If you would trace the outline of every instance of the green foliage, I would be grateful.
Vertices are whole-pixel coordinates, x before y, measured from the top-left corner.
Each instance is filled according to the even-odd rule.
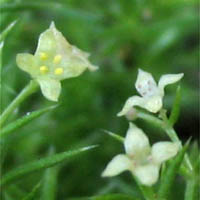
[[[41,185],[40,181],[39,183],[34,186],[32,190],[27,196],[22,199],[23,200],[34,200],[37,193]]]
[[[0,30],[4,30],[17,19],[17,23],[5,38],[2,57],[0,102],[1,111],[5,109],[21,90],[29,82],[30,77],[17,68],[15,58],[17,53],[27,52],[34,53],[39,34],[49,27],[50,21],[55,21],[56,26],[71,43],[86,51],[91,52],[91,62],[101,67],[98,72],[91,74],[87,72],[81,77],[65,80],[62,84],[62,93],[58,107],[47,114],[42,115],[19,129],[15,129],[15,135],[10,132],[0,153],[1,161],[1,175],[15,169],[23,163],[29,163],[45,155],[50,146],[55,146],[56,151],[61,152],[82,145],[101,143],[100,148],[94,153],[89,153],[74,159],[67,165],[60,165],[59,174],[54,171],[58,167],[40,170],[41,173],[31,173],[19,181],[7,186],[3,192],[3,199],[22,199],[22,195],[18,195],[11,186],[18,188],[25,193],[31,190],[40,179],[45,180],[45,175],[53,171],[51,177],[57,187],[55,199],[62,200],[74,197],[109,196],[109,194],[120,194],[121,199],[131,196],[133,192],[139,193],[139,189],[126,173],[114,179],[102,179],[100,175],[105,166],[106,162],[122,148],[121,144],[101,133],[98,129],[104,129],[124,135],[128,127],[127,120],[115,117],[128,97],[136,94],[133,84],[139,67],[152,73],[157,81],[161,74],[184,72],[184,78],[181,82],[181,114],[177,122],[177,106],[173,107],[171,115],[172,124],[176,123],[176,129],[179,137],[183,142],[192,135],[194,141],[198,136],[198,103],[199,99],[198,90],[198,56],[199,50],[198,41],[198,0],[184,1],[180,0],[158,1],[140,1],[132,0],[128,2],[123,0],[86,0],[82,1],[74,0],[45,1],[39,0],[34,1],[0,0]],[[28,112],[53,105],[43,98],[39,91],[18,105],[14,105],[7,116],[2,131]],[[165,135],[165,127],[162,120],[144,112],[139,114],[137,122],[143,130],[148,130],[150,141],[168,139]],[[196,193],[192,183],[187,181],[187,177],[180,177],[179,184],[175,184],[175,189],[170,191],[173,200],[178,199],[177,194],[185,195],[189,198]],[[189,146],[189,157],[195,172],[192,176],[198,177],[199,165],[199,144]],[[174,100],[175,88],[170,86],[166,90],[166,96],[164,100],[164,108],[171,110]],[[46,186],[42,180],[41,185],[42,191]],[[188,189],[184,191],[183,184],[186,184]],[[147,127],[145,121],[149,122]]]
[[[170,164],[167,168],[166,172],[163,174],[160,185],[158,192],[158,196],[160,200],[165,200],[169,199],[169,195],[172,190],[174,180],[177,173],[179,169],[184,158],[184,157],[189,145],[189,142],[188,142],[179,153],[173,161],[172,160]]]
[[[43,179],[41,195],[41,200],[47,200],[45,199],[52,200],[56,199],[57,182],[57,179],[59,168],[58,166],[54,166],[56,167],[47,168],[45,171]],[[54,152],[55,151],[53,147],[51,149],[50,147],[49,155],[52,155]]]
[[[120,194],[111,194],[107,195],[103,195],[91,197],[81,198],[74,198],[69,200],[123,200],[121,199],[126,200],[140,200],[137,198],[135,198],[128,195]]]
[[[180,111],[180,107],[181,95],[181,90],[180,86],[178,87],[177,87],[175,100],[174,101],[171,113],[170,112],[169,122],[172,127],[176,122],[178,119]]]
[[[103,130],[103,131],[113,138],[122,143],[124,142],[124,138],[119,135],[106,130]]]
[[[42,169],[51,167],[63,161],[81,153],[85,151],[87,151],[97,146],[89,146],[83,148],[71,151],[68,151],[64,152],[49,156],[45,158],[31,162],[32,163],[25,164],[15,169],[14,169],[6,174],[1,178],[1,183],[0,181],[1,186],[5,185],[14,181],[21,177],[33,172],[37,171]]]
[[[0,43],[4,41],[7,35],[12,29],[15,25],[17,21],[12,22],[9,26],[7,26],[6,30],[5,28],[3,32],[1,32],[0,37]]]
[[[0,120],[0,127],[2,127],[5,122],[10,115],[20,104],[21,103],[25,100],[28,96],[36,91],[38,87],[38,85],[36,81],[30,81],[30,82],[19,94],[12,102],[3,112],[0,117],[1,117]]]
[[[54,106],[49,106],[51,107],[44,108],[37,111],[33,111],[33,112],[27,114],[21,118],[20,118],[9,124],[3,128],[2,129],[0,135],[1,139],[6,136],[12,133],[18,129],[24,126],[28,123],[35,119],[40,117],[42,115],[49,111],[50,111],[56,107]]]

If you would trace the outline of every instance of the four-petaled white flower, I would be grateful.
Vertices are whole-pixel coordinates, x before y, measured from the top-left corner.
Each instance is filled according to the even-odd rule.
[[[132,123],[131,122],[128,131],[126,137],[124,141],[124,145],[126,154],[120,154],[116,156],[111,160],[102,174],[103,177],[108,177],[117,175],[126,170],[128,170],[138,179],[141,184],[145,185],[150,186],[156,183],[159,177],[159,170],[162,163],[168,160],[176,155],[179,149],[179,144],[170,142],[158,142],[153,145],[151,149],[148,138],[142,130]]]
[[[136,81],[135,86],[138,92],[141,96],[133,96],[129,98],[128,99],[125,103],[125,104],[123,108],[117,115],[117,116],[121,116],[126,115],[133,106],[138,106],[143,108],[153,113],[155,113],[159,111],[162,107],[162,101],[164,94],[164,89],[166,85],[174,83],[178,81],[182,78],[184,74],[183,73],[175,74],[168,74],[161,76],[161,77],[157,85],[154,79],[151,74],[140,69],[139,68],[138,76]]]
[[[49,28],[44,32],[40,35],[39,39],[38,46],[34,55],[26,53],[18,54],[16,60],[19,68],[27,72],[31,75],[33,79],[36,79],[40,86],[42,92],[44,96],[48,99],[53,101],[57,101],[61,91],[61,86],[60,81],[65,79],[78,76],[86,70],[87,68],[92,71],[98,68],[90,63],[88,59],[89,54],[81,50],[74,46],[69,44],[62,34],[62,33],[57,30],[53,22],[52,22]]]

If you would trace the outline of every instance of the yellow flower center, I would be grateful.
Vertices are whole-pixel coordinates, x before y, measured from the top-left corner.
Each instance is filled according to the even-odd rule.
[[[62,58],[62,56],[60,55],[56,55],[53,60],[54,65],[55,64],[59,64]]]
[[[40,69],[40,73],[42,74],[46,74],[49,70],[47,66],[41,66]]]
[[[42,60],[46,60],[48,57],[49,56],[45,53],[44,52],[40,53],[40,59]]]
[[[61,67],[57,68],[56,68],[54,72],[55,75],[59,75],[63,74],[64,71],[63,68],[59,68]]]

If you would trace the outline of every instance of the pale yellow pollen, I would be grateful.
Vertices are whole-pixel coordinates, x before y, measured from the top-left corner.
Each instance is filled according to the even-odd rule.
[[[60,62],[62,58],[62,56],[60,55],[56,55],[53,60],[53,63],[56,64],[60,63]]]
[[[41,54],[40,52],[40,59],[42,60],[46,60],[48,57],[47,53],[42,52]]]
[[[57,68],[56,68],[54,72],[55,75],[59,75],[63,74],[64,71],[63,68],[59,68],[61,67]]]
[[[41,66],[40,69],[40,73],[42,74],[46,74],[49,70],[47,66]]]

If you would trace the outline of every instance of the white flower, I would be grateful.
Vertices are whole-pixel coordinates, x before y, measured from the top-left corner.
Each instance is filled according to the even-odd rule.
[[[164,89],[166,85],[174,83],[178,81],[182,78],[184,74],[183,73],[177,74],[168,74],[161,76],[161,77],[157,85],[154,79],[151,74],[140,69],[139,68],[138,76],[136,81],[135,86],[138,92],[141,96],[133,96],[129,98],[128,99],[125,103],[124,107],[123,108],[117,115],[117,116],[121,116],[126,115],[133,106],[138,106],[144,108],[153,113],[155,113],[159,111],[162,107],[162,101],[164,94]]]
[[[26,53],[21,53],[17,55],[16,60],[18,67],[23,70],[29,73],[39,84],[42,92],[44,96],[48,99],[52,101],[57,101],[61,91],[61,85],[60,81],[66,79],[79,76],[87,69],[93,71],[99,68],[91,64],[88,59],[89,54],[68,43],[68,42],[62,34],[62,33],[57,30],[54,23],[52,22],[49,28],[40,35],[36,51],[34,55]]]
[[[132,123],[131,122],[128,131],[126,137],[124,141],[124,145],[126,154],[120,154],[116,156],[111,160],[102,174],[103,177],[108,177],[117,175],[126,170],[128,170],[138,179],[141,184],[145,185],[150,186],[156,183],[159,177],[159,170],[162,163],[168,160],[176,155],[179,149],[179,144],[170,142],[157,142],[151,147],[149,143],[149,139],[142,130]]]

